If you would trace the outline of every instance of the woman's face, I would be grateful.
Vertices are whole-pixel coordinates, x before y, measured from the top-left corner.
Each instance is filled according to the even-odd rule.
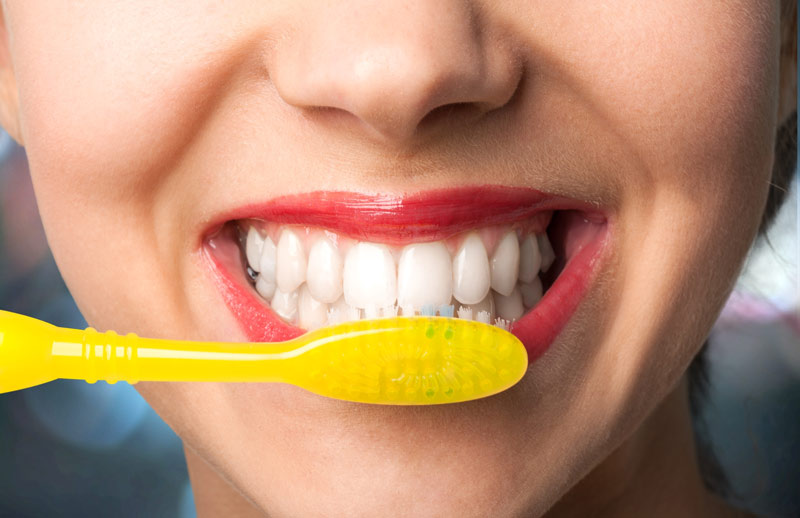
[[[429,407],[380,407],[330,400],[281,384],[139,383],[139,390],[188,445],[255,504],[280,516],[389,515],[401,506],[409,515],[500,516],[542,512],[629,435],[676,383],[715,320],[756,230],[767,191],[778,105],[779,6],[777,2],[504,1],[282,2],[10,0],[3,5],[13,76],[5,74],[5,119],[26,147],[41,214],[54,256],[81,310],[94,327],[161,337],[236,341],[285,339],[328,318],[354,318],[396,303],[417,312],[421,303],[479,304],[493,316],[519,318],[512,329],[524,340],[533,361],[526,376],[512,390],[474,403]],[[535,258],[543,232],[555,246],[556,264],[539,277]],[[247,272],[236,236],[253,226],[253,262]],[[538,303],[536,279],[544,280],[545,297]]]

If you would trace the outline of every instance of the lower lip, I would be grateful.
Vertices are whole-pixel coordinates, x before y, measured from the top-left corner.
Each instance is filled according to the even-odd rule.
[[[608,235],[608,224],[594,226],[592,235],[584,238],[579,249],[573,251],[569,260],[539,303],[528,313],[512,325],[510,331],[522,341],[527,350],[530,364],[539,358],[551,345],[575,312],[588,291],[602,258]],[[223,229],[220,233],[210,237],[204,242],[203,255],[213,282],[219,290],[226,305],[238,321],[247,338],[253,342],[276,342],[288,340],[303,334],[305,330],[288,324],[275,314],[255,293],[245,278],[241,264],[238,245],[234,235],[221,235],[227,230]]]

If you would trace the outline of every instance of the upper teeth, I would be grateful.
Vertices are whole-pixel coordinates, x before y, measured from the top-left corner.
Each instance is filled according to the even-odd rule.
[[[453,278],[452,259],[444,243],[439,241],[436,242],[412,244],[405,246],[402,250],[397,271],[397,275],[399,287],[397,303],[402,307],[412,306],[418,308],[428,304],[439,306],[449,304],[453,296]]]
[[[536,304],[542,295],[542,285],[538,274],[552,266],[555,256],[546,235],[519,234],[509,227],[500,232],[496,245],[475,231],[445,241],[413,243],[400,248],[378,243],[360,242],[319,229],[259,224],[250,224],[245,241],[245,254],[248,265],[256,274],[255,287],[258,293],[270,303],[274,311],[283,318],[306,329],[312,329],[338,321],[402,314],[432,313],[455,314],[459,317],[492,322],[497,318],[505,320],[499,325],[507,325]]]
[[[505,296],[510,295],[516,285],[518,278],[520,262],[520,250],[518,240],[516,235],[513,231],[509,231],[501,240],[491,260],[491,285],[494,290]]]
[[[347,304],[360,309],[371,307],[383,307],[393,305],[397,299],[397,278],[395,262],[390,250],[386,245],[364,242],[360,242],[349,248],[344,263],[343,286],[344,297]]]
[[[313,245],[310,250],[306,274],[306,281],[311,295],[322,303],[334,303],[343,293],[343,264],[341,256],[336,247],[327,237],[321,236]]]
[[[276,276],[278,288],[283,292],[287,293],[296,290],[306,279],[307,261],[307,257],[302,244],[299,238],[291,229],[285,229],[281,232],[277,247],[277,253]]]
[[[485,246],[477,234],[471,233],[464,241],[452,261],[453,281],[453,296],[459,301],[465,304],[476,304],[485,298],[489,292],[490,286],[490,265]]]

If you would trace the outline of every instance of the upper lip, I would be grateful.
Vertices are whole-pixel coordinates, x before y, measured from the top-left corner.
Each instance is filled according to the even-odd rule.
[[[545,193],[531,188],[494,185],[484,185],[430,190],[407,194],[367,193],[343,191],[319,191],[281,196],[264,202],[247,204],[224,214],[211,226],[215,228],[228,221],[243,219],[259,219],[277,223],[316,226],[358,239],[394,244],[401,244],[410,240],[431,240],[442,239],[469,229],[494,225],[507,224],[530,219],[553,210],[581,210],[591,213],[601,212],[595,204]]]

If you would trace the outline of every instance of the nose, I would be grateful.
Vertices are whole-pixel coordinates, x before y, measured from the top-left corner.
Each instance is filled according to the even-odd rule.
[[[513,96],[521,77],[521,62],[513,56],[512,47],[496,36],[468,2],[452,0],[421,0],[395,1],[349,0],[345,2],[314,2],[318,8],[305,10],[302,16],[274,49],[268,65],[271,80],[285,102],[311,113],[323,108],[356,123],[380,140],[395,142],[405,141],[420,133],[423,127],[442,127],[445,122],[462,124],[479,119],[488,112],[504,106]]]

